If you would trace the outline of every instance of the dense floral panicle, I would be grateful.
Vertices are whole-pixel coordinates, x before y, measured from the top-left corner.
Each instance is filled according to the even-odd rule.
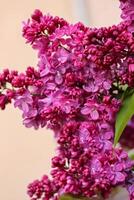
[[[128,174],[128,179],[126,181],[126,185],[127,185],[130,196],[130,200],[133,200],[134,198],[134,172],[130,172],[129,176]]]
[[[127,153],[121,148],[113,148],[115,118],[122,104],[120,97],[123,91],[119,86],[125,84],[129,87],[134,87],[134,39],[132,34],[127,30],[130,25],[130,20],[133,21],[131,14],[134,15],[129,6],[132,1],[124,1],[120,4],[124,12],[123,17],[127,20],[111,27],[98,29],[85,27],[81,22],[74,25],[67,23],[64,19],[47,15],[43,15],[41,11],[35,10],[30,19],[24,24],[23,31],[23,35],[27,42],[31,44],[33,48],[38,50],[38,55],[39,61],[36,70],[32,67],[28,67],[24,73],[19,73],[15,71],[4,70],[0,75],[0,108],[5,109],[6,104],[14,101],[14,106],[19,108],[22,112],[23,122],[26,127],[33,127],[37,129],[45,126],[53,131],[58,145],[57,154],[52,160],[52,164],[51,177],[43,176],[42,180],[36,180],[28,186],[28,194],[32,200],[58,200],[60,196],[66,193],[86,197],[93,197],[99,194],[106,198],[109,194],[111,189],[119,185],[126,186],[130,194],[132,200],[133,200],[133,180],[131,175],[134,164],[128,157]],[[124,132],[130,132],[130,125]]]
[[[121,1],[120,7],[122,11],[121,17],[125,20],[128,21],[128,26],[129,24],[128,29],[130,32],[134,32],[134,0],[120,0],[120,3]]]
[[[58,28],[59,28],[63,26],[68,23],[63,19],[58,17],[53,17],[49,15],[45,15],[43,16],[42,12],[38,10],[35,10],[35,11],[32,16],[31,15],[32,20],[29,19],[26,23],[24,22],[23,32],[23,36],[26,38],[27,42],[28,42],[32,43],[41,39],[42,37],[42,36],[47,38],[47,35],[53,33],[57,27]]]

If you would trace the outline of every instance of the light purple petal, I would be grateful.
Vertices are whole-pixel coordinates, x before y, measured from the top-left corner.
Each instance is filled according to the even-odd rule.
[[[94,120],[100,119],[99,118],[99,114],[97,110],[92,110],[90,113],[91,118]]]
[[[83,107],[81,110],[81,112],[83,115],[87,115],[90,114],[91,111],[92,110],[87,107]]]

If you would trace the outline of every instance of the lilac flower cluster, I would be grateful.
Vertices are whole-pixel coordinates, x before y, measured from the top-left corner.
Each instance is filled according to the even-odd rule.
[[[121,11],[122,9],[122,13],[121,17],[125,20],[128,21],[129,27],[128,25],[128,29],[130,32],[134,32],[134,0],[120,0],[121,4],[120,5]]]
[[[53,130],[58,146],[57,150],[57,154],[52,160],[52,164],[51,177],[43,176],[41,180],[37,180],[28,185],[28,194],[32,200],[58,200],[60,196],[67,193],[75,196],[90,197],[95,197],[99,195],[106,199],[111,191],[114,187],[120,185],[127,188],[130,194],[130,199],[134,200],[134,191],[133,170],[134,162],[129,159],[127,153],[121,147],[117,148],[113,147],[114,131],[114,127],[116,115],[119,110],[122,103],[119,97],[121,91],[115,84],[126,84],[130,87],[134,87],[134,39],[132,34],[128,30],[129,25],[128,21],[120,23],[119,25],[100,29],[85,27],[81,22],[74,25],[67,23],[64,19],[47,15],[43,15],[41,11],[35,10],[30,20],[24,23],[23,31],[23,35],[27,42],[31,44],[33,48],[38,50],[39,61],[37,70],[32,67],[28,67],[25,73],[19,73],[15,71],[4,70],[0,75],[0,106],[3,110],[8,103],[14,102],[14,106],[19,108],[22,112],[23,122],[26,127],[33,127],[36,129],[46,127]],[[126,5],[126,1],[122,2],[122,10]]]

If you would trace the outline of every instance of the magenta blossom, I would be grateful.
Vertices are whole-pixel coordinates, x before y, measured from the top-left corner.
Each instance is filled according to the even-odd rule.
[[[120,142],[120,147],[114,147],[115,122],[116,116],[122,105],[122,91],[119,86],[125,85],[129,88],[134,88],[134,38],[131,32],[133,21],[133,0],[124,1],[121,2],[123,22],[118,25],[106,28],[92,28],[86,27],[80,22],[73,25],[58,17],[53,17],[49,15],[44,15],[40,10],[35,10],[30,19],[23,25],[23,35],[27,43],[31,44],[33,48],[37,50],[39,61],[36,69],[32,67],[28,67],[25,73],[19,73],[15,71],[4,70],[0,75],[0,106],[3,110],[7,103],[14,102],[14,106],[19,108],[22,112],[23,124],[28,128],[34,127],[36,129],[46,127],[53,131],[58,145],[56,155],[52,160],[51,177],[43,176],[40,181],[39,179],[28,185],[28,194],[31,200],[59,200],[61,195],[68,194],[78,197],[93,198],[100,194],[104,199],[108,197],[112,189],[118,186],[126,187],[130,195],[130,199],[134,200],[134,189],[133,172],[134,162],[128,157],[128,153],[122,149],[126,132],[129,132],[131,138],[133,138],[133,122],[128,125]],[[133,144],[129,140],[127,145],[132,149]],[[10,89],[6,87],[10,84]]]

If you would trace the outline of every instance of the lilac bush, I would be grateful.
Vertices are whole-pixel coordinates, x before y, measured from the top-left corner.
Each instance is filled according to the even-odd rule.
[[[134,200],[134,174],[133,169],[134,165],[134,161],[129,158],[126,148],[134,149],[134,122],[133,118],[128,124],[122,135],[118,146],[114,146],[115,127],[116,117],[122,106],[126,90],[133,94],[134,82],[134,39],[133,35],[134,27],[134,0],[121,0],[122,15],[123,20],[120,24],[102,28],[90,28],[85,26],[80,22],[73,25],[61,18],[48,15],[43,15],[41,11],[35,10],[30,19],[23,24],[23,36],[32,47],[38,51],[38,55],[39,61],[36,68],[29,66],[23,74],[16,71],[3,70],[0,75],[0,108],[4,110],[7,104],[13,102],[14,106],[20,109],[22,112],[23,123],[27,128],[34,127],[35,129],[47,127],[53,131],[57,142],[57,148],[56,155],[52,160],[51,176],[44,175],[40,180],[36,180],[28,185],[28,194],[31,200],[59,200],[64,194],[68,194],[74,198],[107,198],[112,190],[118,186],[126,187],[130,196],[130,200]],[[127,89],[123,88],[127,85]]]

